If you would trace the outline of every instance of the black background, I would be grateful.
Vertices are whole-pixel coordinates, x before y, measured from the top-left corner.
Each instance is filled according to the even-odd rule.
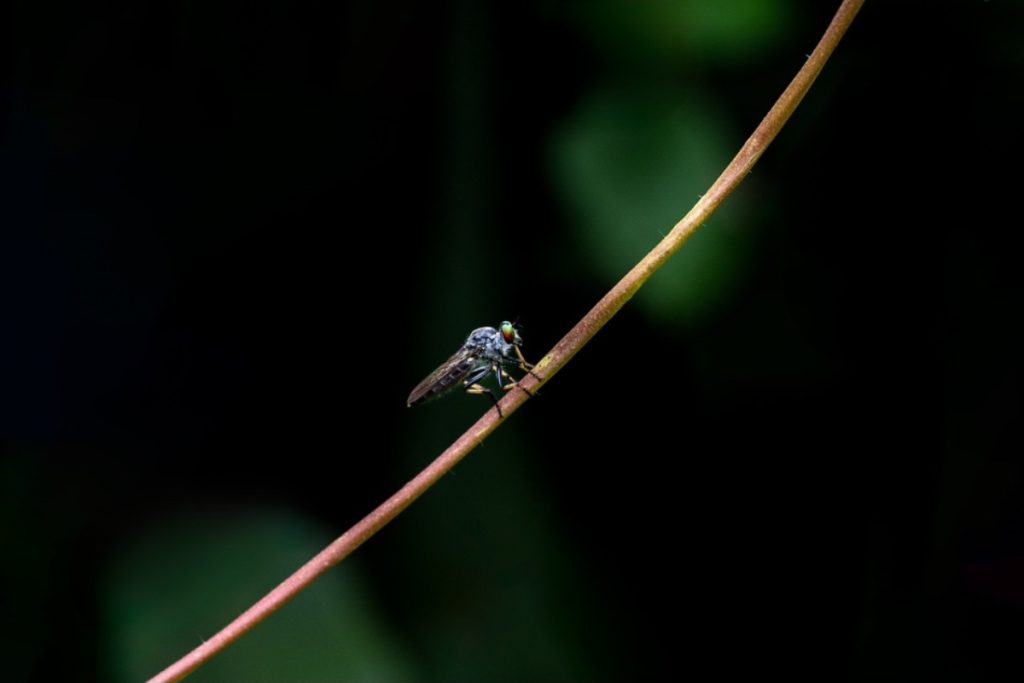
[[[757,54],[691,51],[654,75],[642,41],[615,43],[618,3],[452,3],[15,3],[7,24],[0,168],[0,372],[6,680],[138,680],[171,663],[400,486],[486,409],[485,400],[459,396],[409,411],[404,396],[475,327],[519,317],[529,358],[538,359],[614,282],[590,265],[552,176],[552,139],[594,87],[649,81],[664,92],[696,83],[715,97],[734,134],[721,168],[809,53],[838,3],[778,2],[786,28]],[[1022,95],[1021,9],[1012,2],[869,2],[796,115],[731,201],[746,205],[748,260],[728,296],[699,318],[667,326],[631,303],[569,366],[449,477],[336,571],[358,575],[357,601],[402,657],[401,680],[652,680],[710,670],[716,677],[772,673],[807,680],[1010,680],[1019,678],[1024,598],[1022,519],[1019,207]],[[219,584],[212,597],[180,588],[181,630],[156,635],[151,653],[124,647],[134,612],[156,620],[160,591],[129,591],[144,570],[119,572],[130,555],[179,577],[190,570],[189,533],[171,535],[168,519],[222,535],[268,512],[308,521],[323,535],[274,567],[243,554],[199,574],[261,575],[256,585]],[[263,680],[380,680],[381,673],[341,674],[299,621],[275,661],[295,678],[267,669]],[[243,641],[194,680],[253,680]],[[334,657],[375,656],[360,638],[374,629],[359,622],[330,641]],[[682,217],[713,173],[673,198]],[[621,225],[652,247],[665,225]],[[210,617],[194,617],[199,605],[227,594],[229,603]]]

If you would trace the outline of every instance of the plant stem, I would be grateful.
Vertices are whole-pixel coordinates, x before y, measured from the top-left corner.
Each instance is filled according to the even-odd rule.
[[[644,283],[697,229],[732,192],[749,172],[797,107],[857,14],[864,0],[844,0],[816,48],[757,128],[708,191],[674,227],[668,235],[635,266],[570,330],[520,383],[532,394],[553,376],[616,314]],[[150,683],[179,681],[275,611],[352,552],[405,509],[486,438],[504,420],[490,408],[476,423],[453,443],[434,461],[391,497],[211,638],[151,679]],[[527,392],[513,389],[501,400],[501,411],[506,418],[528,399]]]

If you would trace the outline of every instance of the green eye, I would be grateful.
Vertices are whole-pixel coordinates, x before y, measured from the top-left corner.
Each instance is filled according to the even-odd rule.
[[[513,343],[516,335],[514,326],[508,321],[503,321],[500,326],[500,331],[502,336],[506,343]]]

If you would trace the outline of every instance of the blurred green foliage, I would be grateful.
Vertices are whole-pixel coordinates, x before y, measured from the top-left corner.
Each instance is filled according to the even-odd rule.
[[[587,35],[611,60],[633,67],[665,72],[683,64],[706,65],[727,65],[754,59],[785,37],[792,26],[794,8],[791,0],[725,0],[721,2],[703,2],[691,0],[660,0],[638,3],[618,0],[575,3],[573,15],[575,26]]]
[[[197,645],[207,633],[226,624],[334,539],[311,521],[282,509],[233,507],[229,509],[191,510],[146,526],[146,534],[126,539],[112,552],[102,579],[101,602],[108,681],[139,681],[155,674],[154,664],[163,660],[165,665]],[[189,681],[310,681],[323,680],[408,682],[420,680],[413,658],[383,620],[364,579],[357,558],[333,570],[277,614],[240,639],[229,650],[192,674]]]
[[[667,85],[657,89],[648,86],[600,90],[580,103],[554,140],[553,164],[555,180],[572,212],[578,255],[592,266],[597,277],[606,282],[615,282],[662,237],[718,175],[737,147],[738,135],[731,135],[720,109],[690,88],[686,94],[674,92]],[[736,227],[743,214],[741,200],[728,203],[712,217],[713,230],[699,231],[643,289],[637,300],[659,325],[689,324],[717,308],[729,291],[737,289],[749,249],[747,236]]]

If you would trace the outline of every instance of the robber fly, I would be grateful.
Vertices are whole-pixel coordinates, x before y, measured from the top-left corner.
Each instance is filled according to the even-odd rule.
[[[411,407],[441,396],[459,386],[464,387],[467,393],[489,395],[498,411],[499,416],[503,417],[496,397],[490,390],[477,383],[492,372],[500,388],[508,390],[519,383],[505,371],[505,366],[516,365],[522,370],[530,373],[533,366],[525,361],[519,348],[522,340],[515,326],[506,320],[498,328],[482,327],[471,332],[462,346],[445,362],[415,387],[408,397],[407,405]],[[509,380],[507,384],[503,384],[504,379]]]

